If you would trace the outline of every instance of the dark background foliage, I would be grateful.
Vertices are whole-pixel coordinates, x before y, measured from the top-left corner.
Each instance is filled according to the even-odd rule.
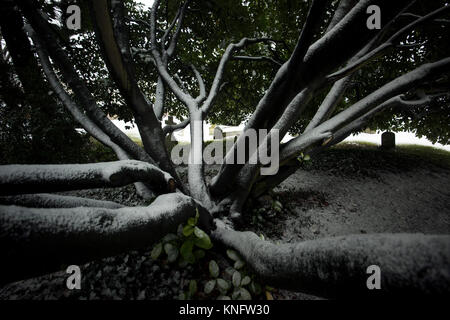
[[[0,163],[37,163],[84,162],[93,158],[88,154],[96,148],[88,137],[79,133],[74,129],[78,126],[54,96],[43,75],[30,43],[22,29],[23,21],[12,0],[6,0],[1,5],[2,58],[0,64]],[[191,94],[195,95],[198,89],[194,76],[188,65],[192,63],[199,69],[208,88],[211,83],[221,56],[229,42],[237,42],[243,37],[270,37],[276,41],[270,44],[259,44],[251,46],[236,55],[267,56],[281,63],[287,60],[296,42],[307,12],[308,2],[288,0],[243,1],[231,0],[193,0],[189,7],[177,50],[177,55],[169,65],[170,72],[178,74]],[[112,116],[128,121],[132,120],[132,115],[107,72],[95,39],[87,2],[78,0],[40,1],[44,11],[50,16],[59,39],[72,61],[105,112]],[[402,43],[420,43],[420,46],[391,50],[387,55],[372,62],[355,75],[344,99],[336,110],[338,112],[394,78],[424,63],[438,60],[450,52],[449,22],[434,21],[418,28],[402,39]],[[208,119],[211,123],[236,125],[249,118],[280,65],[268,61],[256,62],[233,60],[228,64],[225,76],[226,83]],[[450,104],[447,98],[443,98],[435,103],[415,109],[393,108],[378,115],[367,125],[372,129],[401,131],[406,130],[415,131],[418,136],[425,136],[433,142],[449,143],[450,121]],[[126,0],[129,19],[131,48],[149,49],[149,11],[131,0]],[[135,55],[136,71],[143,90],[152,101],[156,87],[157,73],[150,60],[141,55]],[[79,4],[82,10],[82,29],[77,31],[71,30],[56,21],[65,21],[68,4]],[[175,15],[181,1],[163,1],[160,8],[159,29],[165,29]],[[325,90],[318,94],[305,111],[304,115],[291,130],[292,135],[301,132],[326,94]],[[186,111],[172,94],[168,92],[165,102],[169,113],[179,118],[187,117]],[[442,0],[418,1],[409,11],[416,14],[422,15],[442,5]],[[396,23],[401,26],[411,21],[412,17],[401,17]],[[326,15],[319,33],[324,31],[331,16]],[[441,78],[442,87],[449,87],[449,76]],[[336,5],[338,1],[331,1],[329,13]]]

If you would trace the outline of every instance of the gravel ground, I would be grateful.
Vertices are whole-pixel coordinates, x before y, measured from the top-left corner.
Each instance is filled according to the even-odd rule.
[[[350,148],[333,150],[305,164],[303,170],[299,170],[271,193],[248,207],[247,228],[273,241],[292,242],[348,234],[393,232],[450,233],[450,191],[449,187],[450,171],[448,167],[413,156],[408,156],[394,152]],[[63,271],[9,284],[0,289],[0,299],[138,299],[176,299],[187,287],[190,279],[196,279],[200,289],[196,299],[216,298],[200,293],[207,278],[208,270],[207,261],[215,259],[223,271],[230,266],[230,261],[225,258],[224,249],[214,247],[200,263],[182,268],[163,259],[153,261],[150,257],[151,247],[92,262],[81,267],[82,277],[81,290],[67,290],[65,284],[68,275]],[[66,193],[74,195],[114,201],[127,205],[146,205],[133,193],[133,187],[126,188],[89,190]],[[276,289],[272,293],[273,299],[313,299],[317,297]],[[277,211],[273,207],[273,200],[279,200],[283,208]],[[209,167],[211,175],[218,167]],[[184,177],[186,169],[181,167],[180,172]],[[262,294],[255,299],[265,299]]]

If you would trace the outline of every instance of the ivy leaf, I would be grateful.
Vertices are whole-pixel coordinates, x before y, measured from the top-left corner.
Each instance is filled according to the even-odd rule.
[[[197,238],[201,239],[209,236],[202,230],[196,226],[194,228],[194,233]]]
[[[211,260],[209,263],[209,270],[212,277],[217,278],[219,275],[219,267],[216,262],[217,261]]]
[[[209,281],[205,284],[204,291],[206,294],[210,294],[213,291],[216,284],[216,280],[211,280]]]
[[[236,289],[234,290],[231,297],[233,300],[237,300],[239,298],[240,294],[240,290],[238,288],[234,288]]]
[[[232,267],[228,267],[225,269],[225,273],[231,277],[232,277],[234,273],[236,270]]]
[[[190,280],[189,285],[189,289],[188,293],[191,298],[197,291],[197,284],[196,280]]]
[[[247,285],[251,282],[251,278],[249,276],[245,276],[242,280],[241,282],[241,286],[243,286]]]
[[[211,241],[209,237],[201,239],[198,239],[198,238],[194,240],[194,243],[197,247],[208,250],[209,248],[210,250],[213,246]]]
[[[182,245],[180,249],[181,256],[188,262],[190,263],[194,263],[195,261],[195,257],[192,252],[192,251],[194,244],[193,240],[191,239],[187,240],[182,244]]]
[[[229,249],[226,252],[227,255],[231,260],[236,261],[241,260],[239,256],[236,251]]]
[[[178,250],[175,246],[170,243],[167,243],[164,245],[164,249],[166,253],[168,256],[168,261],[170,262],[175,262],[178,256]]]
[[[222,295],[218,297],[217,300],[230,300],[232,299],[228,296]]]
[[[243,300],[250,300],[252,299],[251,295],[248,290],[242,287],[239,290],[240,298],[238,299]]]
[[[212,243],[209,237],[204,231],[197,227],[194,227],[194,233],[196,237],[195,242],[194,240],[195,245],[203,249],[208,249],[212,248]]]
[[[158,259],[158,258],[162,252],[163,247],[162,244],[163,243],[157,243],[153,248],[151,252],[151,258],[154,260]]]
[[[182,232],[185,237],[187,237],[191,235],[194,231],[194,227],[188,224],[189,225],[187,225],[183,227],[183,231]]]
[[[240,272],[236,271],[233,274],[232,278],[232,282],[235,287],[239,287],[241,283],[241,276]]]
[[[280,201],[275,200],[273,203],[273,205],[272,205],[275,211],[279,212],[282,211],[283,207],[283,206]]]
[[[178,238],[175,234],[171,233],[167,234],[167,235],[163,237],[162,242],[163,243],[165,243],[173,241],[178,239]]]
[[[229,282],[221,278],[218,278],[217,281],[217,285],[220,290],[225,292],[229,290],[230,286]]]
[[[195,227],[194,226],[196,225],[195,218],[192,217],[188,219],[188,223],[187,226]]]
[[[250,284],[249,289],[250,287],[251,292],[255,294],[255,295],[259,295],[262,291],[261,285],[258,283],[254,281],[253,280]]]
[[[237,269],[241,269],[245,264],[245,262],[241,260],[239,260],[234,263],[234,268]]]

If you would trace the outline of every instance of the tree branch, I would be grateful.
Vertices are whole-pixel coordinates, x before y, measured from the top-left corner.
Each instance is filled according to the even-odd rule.
[[[449,294],[450,285],[450,275],[447,271],[450,266],[450,235],[395,234],[354,235],[320,239],[291,244],[276,245],[260,239],[256,234],[249,232],[238,232],[219,226],[213,233],[213,238],[236,250],[264,282],[272,286],[334,298],[346,296],[360,297],[373,295],[373,291],[367,289],[366,282],[369,276],[366,271],[370,265],[377,265],[381,270],[381,295],[400,295]]]
[[[304,143],[312,137],[322,134],[330,134],[336,131],[367,113],[381,104],[397,95],[402,94],[413,88],[421,83],[434,78],[450,70],[450,57],[432,63],[428,63],[421,66],[410,72],[395,79],[372,93],[320,125],[302,135],[291,140],[284,145],[280,153],[280,157],[282,161],[287,160],[294,156],[304,148]]]
[[[183,129],[189,124],[190,124],[190,118],[187,118],[185,119],[179,123],[174,125],[168,125],[164,127],[163,126],[163,131],[165,135],[166,135],[175,131],[177,131]]]
[[[89,164],[40,165],[6,165],[0,166],[0,194],[6,195],[13,194],[35,193],[96,188],[103,187],[115,187],[127,185],[137,181],[150,183],[154,187],[166,192],[175,190],[175,182],[169,174],[150,164],[134,160],[124,160],[120,161]]]
[[[34,6],[34,1],[25,0],[19,4],[24,12],[34,31],[34,39],[40,43],[51,56],[56,65],[61,72],[62,76],[66,82],[80,101],[82,105],[85,109],[88,117],[119,146],[132,156],[140,160],[144,161],[153,162],[152,158],[143,150],[136,145],[133,141],[122,132],[112,123],[98,106],[94,98],[76,72],[73,66],[60,46],[52,37],[53,31]]]
[[[209,214],[191,198],[178,193],[160,195],[149,207],[132,207],[113,209],[87,207],[59,209],[41,209],[10,206],[0,206],[0,248],[4,258],[0,268],[0,282],[16,280],[38,275],[43,273],[60,269],[62,265],[81,264],[91,260],[149,246],[161,239],[167,233],[174,232],[179,224],[183,223],[190,217],[195,216],[197,207],[200,214],[200,225],[207,230],[211,227],[211,222]],[[33,269],[29,265],[29,261],[33,261]]]
[[[336,80],[352,73],[359,69],[367,63],[377,57],[384,53],[385,50],[394,46],[397,39],[413,28],[441,14],[445,11],[450,9],[450,6],[444,6],[430,13],[423,17],[416,20],[402,28],[394,34],[387,40],[379,46],[368,53],[354,62],[345,67],[338,71],[327,76],[327,79],[332,82]]]
[[[31,194],[11,196],[0,196],[0,205],[11,205],[35,208],[65,208],[88,207],[116,209],[125,207],[123,205],[110,201],[95,200],[93,199],[59,195],[53,194],[40,193],[36,194]]]
[[[178,20],[177,28],[171,40],[166,52],[169,57],[172,57],[175,51],[181,31],[185,14],[186,10],[187,7],[190,1],[191,0],[186,0],[180,10],[181,11]]]

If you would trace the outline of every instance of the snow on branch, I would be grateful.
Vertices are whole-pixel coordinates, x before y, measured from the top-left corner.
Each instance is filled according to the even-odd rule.
[[[200,103],[206,99],[206,92],[205,85],[203,79],[201,75],[197,69],[193,64],[190,64],[190,66],[193,71],[198,83],[199,87],[199,91],[200,91],[199,95],[196,99],[197,103]]]
[[[6,165],[0,166],[0,194],[4,195],[74,190],[104,187],[115,187],[127,185],[134,182],[146,182],[156,189],[167,192],[175,190],[175,182],[170,175],[155,166],[148,163],[134,160],[124,160],[120,161],[89,164],[38,165]]]
[[[58,270],[64,264],[81,264],[91,260],[149,246],[162,238],[165,234],[175,231],[179,224],[183,223],[190,217],[195,216],[197,207],[200,214],[200,223],[206,231],[211,225],[209,214],[190,197],[177,193],[172,193],[159,196],[152,204],[146,207],[129,207],[114,209],[86,207],[72,208],[42,209],[13,206],[0,206],[0,247],[3,259],[0,265],[0,282],[38,275],[45,272]]]
[[[369,266],[376,265],[381,269],[381,290],[384,295],[403,294],[450,294],[450,235],[392,234],[353,235],[306,241],[293,244],[282,244],[276,245],[270,242],[261,240],[257,235],[251,232],[238,232],[219,225],[213,233],[213,238],[236,250],[263,281],[269,285],[326,297],[340,297],[347,296],[360,297],[373,293],[365,286],[369,276],[366,271]]]
[[[88,207],[96,207],[101,208],[116,209],[125,207],[117,203],[110,201],[95,200],[93,199],[70,196],[57,195],[55,194],[37,193],[39,194],[32,194],[9,196],[0,196],[0,205],[12,205],[35,208],[65,208]]]

